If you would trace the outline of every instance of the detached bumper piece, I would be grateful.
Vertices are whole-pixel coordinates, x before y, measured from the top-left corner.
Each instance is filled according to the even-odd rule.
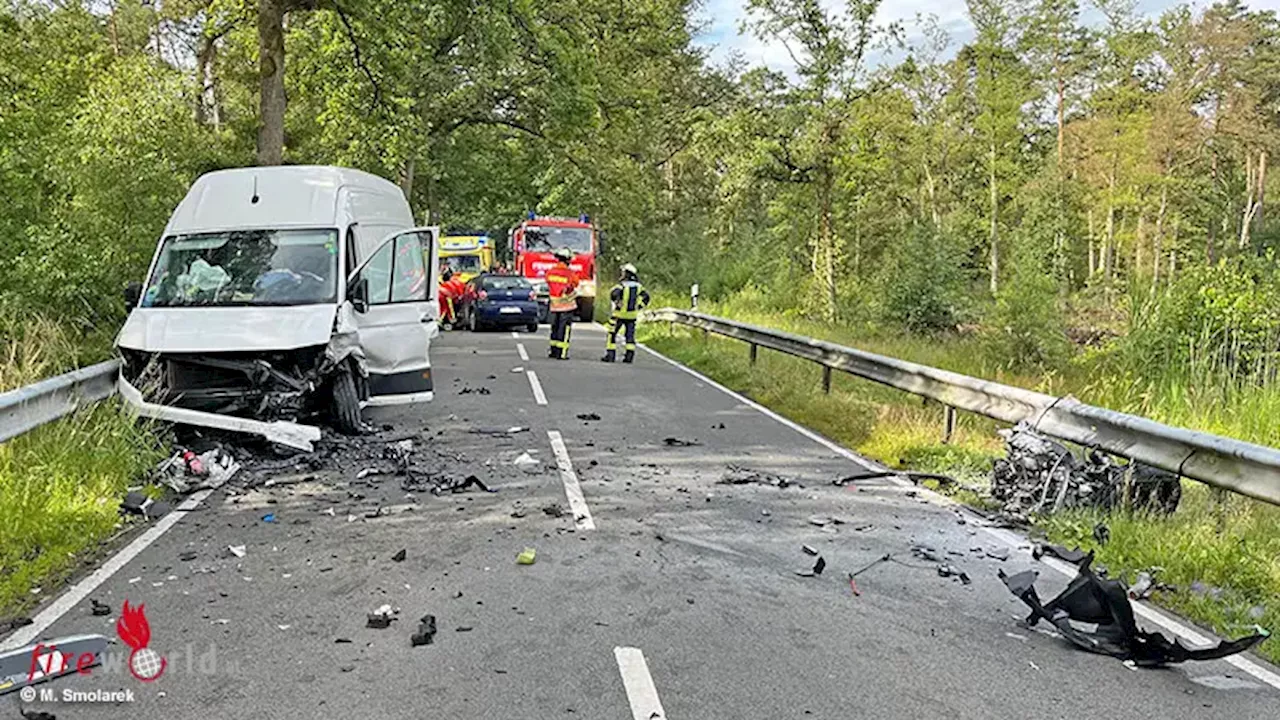
[[[259,435],[270,441],[308,452],[313,450],[313,442],[320,439],[322,433],[318,427],[283,421],[266,422],[233,416],[147,402],[140,391],[121,375],[118,381],[118,390],[122,398],[139,416],[171,422],[195,425],[236,432],[241,432]]]
[[[1002,570],[998,574],[1009,590],[1032,609],[1026,621],[1032,626],[1042,619],[1051,623],[1067,640],[1087,651],[1108,655],[1146,667],[1155,667],[1192,660],[1208,660],[1221,658],[1247,650],[1269,637],[1269,632],[1261,628],[1254,634],[1232,641],[1223,641],[1213,647],[1189,648],[1177,641],[1171,642],[1162,634],[1145,632],[1138,629],[1124,583],[1118,580],[1101,578],[1090,568],[1094,556],[1091,552],[1078,559],[1079,573],[1062,593],[1042,605],[1034,586],[1038,572],[1031,570],[1008,576]],[[1096,629],[1088,631],[1075,626],[1073,622],[1096,625]]]

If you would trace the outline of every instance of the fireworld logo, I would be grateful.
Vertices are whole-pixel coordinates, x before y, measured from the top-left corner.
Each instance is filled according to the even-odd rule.
[[[163,675],[167,666],[167,659],[149,646],[151,638],[149,623],[145,614],[145,605],[131,606],[126,599],[116,626],[116,631],[121,641],[131,648],[127,666],[131,676],[142,682],[153,682]],[[87,675],[92,667],[98,664],[104,659],[94,652],[65,652],[54,645],[37,644],[32,652],[30,668],[26,678],[29,683],[45,678],[69,673],[72,667],[78,674]]]

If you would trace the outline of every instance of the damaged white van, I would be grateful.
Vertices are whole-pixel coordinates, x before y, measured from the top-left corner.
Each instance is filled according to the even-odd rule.
[[[270,441],[309,450],[320,429],[298,420],[325,413],[342,433],[360,432],[362,406],[430,401],[433,388],[428,346],[438,334],[437,283],[438,229],[413,226],[410,208],[398,185],[362,171],[333,167],[283,166],[221,170],[199,177],[174,212],[159,243],[145,283],[132,283],[125,296],[131,312],[116,341],[123,363],[118,386],[123,398],[143,416],[262,435]]]

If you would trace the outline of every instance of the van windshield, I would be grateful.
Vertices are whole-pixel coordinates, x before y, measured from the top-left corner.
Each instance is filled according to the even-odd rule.
[[[164,239],[156,266],[141,300],[142,307],[299,305],[336,302],[338,256],[337,229],[312,229],[308,230],[247,230],[170,236]]]

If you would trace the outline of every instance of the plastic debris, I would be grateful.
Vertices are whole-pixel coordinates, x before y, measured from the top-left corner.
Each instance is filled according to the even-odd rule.
[[[601,416],[596,413],[592,412],[590,413],[585,413],[576,415],[577,419],[584,421],[597,421],[601,420]]]
[[[536,561],[536,549],[531,547],[526,547],[523,551],[518,554],[516,561],[518,565],[533,565]]]
[[[417,631],[411,635],[411,646],[416,647],[424,645],[432,644],[437,631],[437,625],[435,615],[425,615],[420,620]]]
[[[395,613],[389,604],[384,604],[373,611],[367,614],[367,622],[366,627],[374,629],[387,629],[396,618]]]
[[[817,556],[819,551],[811,546],[807,545],[802,545],[802,551],[806,554],[812,556]]]
[[[1154,667],[1191,660],[1207,660],[1221,658],[1247,650],[1269,637],[1270,632],[1260,627],[1253,634],[1231,641],[1223,641],[1212,647],[1188,648],[1176,640],[1171,642],[1162,634],[1142,631],[1137,626],[1126,589],[1120,580],[1102,578],[1092,570],[1093,553],[1089,553],[1078,563],[1078,574],[1058,596],[1042,604],[1035,590],[1036,571],[1030,570],[1008,576],[1002,570],[997,573],[1008,589],[1031,609],[1025,623],[1034,627],[1042,618],[1052,623],[1063,637],[1084,650],[1112,656],[1140,667]],[[1072,621],[1093,626],[1093,631],[1074,625]]]
[[[794,480],[769,472],[756,470],[730,465],[727,472],[717,483],[731,485],[758,484],[781,488],[799,486]]]
[[[558,503],[550,503],[542,508],[542,511],[547,515],[551,517],[558,518],[563,517],[566,513],[565,509]]]
[[[186,562],[194,560],[198,557],[198,553],[193,550],[182,551],[178,556],[179,560]]]
[[[238,546],[228,546],[227,551],[231,556],[238,558],[242,558],[246,556],[246,545],[240,545]]]
[[[132,491],[127,493],[121,504],[121,509],[126,512],[143,516],[148,519],[157,519],[168,513],[171,509],[170,505],[163,501],[157,502],[140,492]]]
[[[446,493],[458,493],[466,491],[469,487],[476,487],[484,492],[493,493],[498,491],[490,488],[475,475],[469,475],[465,479],[459,480],[447,480],[437,485],[432,488],[432,493],[437,496]]]
[[[90,599],[92,616],[104,617],[105,616],[109,616],[113,613],[111,606],[101,602],[96,599]]]
[[[407,549],[402,548],[391,557],[392,561],[397,562],[402,562],[406,559],[407,555]]]
[[[524,452],[513,461],[514,465],[527,473],[536,473],[541,471],[542,463],[528,452]]]
[[[803,577],[814,577],[822,575],[826,566],[826,560],[821,556],[818,557],[812,569],[806,570],[796,571],[796,575]]]
[[[666,437],[663,441],[666,446],[671,447],[690,447],[699,446],[703,444],[696,440],[691,440],[674,437]]]
[[[1010,556],[1010,551],[1008,547],[1002,546],[991,548],[985,551],[986,557],[1002,561],[1006,561]]]
[[[939,576],[944,578],[951,577],[957,578],[965,585],[971,584],[971,578],[963,571],[949,564],[940,564],[937,570]]]
[[[261,517],[262,522],[267,523],[277,523],[276,517],[274,513],[268,513]]]

